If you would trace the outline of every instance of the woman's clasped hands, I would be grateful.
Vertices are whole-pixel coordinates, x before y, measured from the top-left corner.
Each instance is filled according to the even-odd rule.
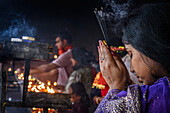
[[[116,89],[123,90],[127,84],[129,84],[131,81],[129,75],[129,74],[126,67],[121,59],[121,57],[116,54],[112,51],[109,51],[108,46],[106,46],[100,39],[99,42],[98,50],[99,56],[99,60],[100,70],[104,78],[108,84],[111,90],[112,89]]]

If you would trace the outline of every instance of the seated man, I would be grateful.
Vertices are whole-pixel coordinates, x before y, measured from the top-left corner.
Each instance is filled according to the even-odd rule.
[[[66,82],[67,81],[69,76],[73,70],[72,65],[72,63],[70,59],[72,58],[71,49],[72,48],[71,44],[71,40],[69,36],[69,35],[64,34],[60,34],[56,36],[56,42],[55,46],[59,49],[59,54],[60,56],[56,59],[50,63],[38,66],[39,67],[31,67],[30,72],[30,74],[34,76],[36,78],[46,83],[47,81],[48,80],[52,82],[58,81],[57,82],[57,86],[61,86],[61,87],[65,86]]]

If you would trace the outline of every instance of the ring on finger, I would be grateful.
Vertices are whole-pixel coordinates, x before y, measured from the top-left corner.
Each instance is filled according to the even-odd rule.
[[[103,57],[101,57],[101,62],[100,60],[101,64],[103,62],[105,58]]]

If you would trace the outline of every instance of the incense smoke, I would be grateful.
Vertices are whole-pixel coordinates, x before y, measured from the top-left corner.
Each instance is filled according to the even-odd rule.
[[[26,21],[25,17],[20,17],[22,18],[12,20],[11,24],[7,30],[5,30],[1,33],[1,37],[14,38],[21,38],[22,36],[26,36],[35,37],[37,35],[37,31],[36,28],[30,25],[29,22]]]
[[[99,21],[99,25],[102,26],[101,28],[104,38],[105,41],[106,39],[106,43],[112,46],[125,45],[122,42],[122,38],[123,34],[122,29],[124,25],[124,22],[126,22],[126,20],[131,12],[135,9],[140,7],[142,5],[146,3],[153,2],[155,2],[155,0],[100,0],[99,3],[99,4],[95,10],[96,13],[94,13],[99,15],[97,16],[96,16]]]
[[[99,5],[103,8],[102,12],[103,10],[103,15],[99,15],[102,16],[104,16],[107,26],[108,31],[108,35],[112,35],[114,34],[114,37],[119,37],[119,39],[122,35],[122,31],[121,28],[124,20],[125,20],[129,13],[134,7],[140,3],[140,0],[103,0],[101,4]],[[110,37],[112,36],[108,36]]]

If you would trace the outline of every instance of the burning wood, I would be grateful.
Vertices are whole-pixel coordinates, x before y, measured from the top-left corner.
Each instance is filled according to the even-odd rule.
[[[51,104],[52,108],[48,108],[48,113],[56,113],[56,110],[54,109],[70,109],[72,105],[70,99],[70,95],[68,94],[59,93],[51,94],[44,92],[29,92],[27,98],[27,102],[30,102],[36,105],[38,104],[36,103],[41,103],[41,105],[40,104],[37,106],[42,106],[42,105],[48,107],[49,104],[50,106]],[[36,106],[32,108],[33,113],[41,113],[43,112],[43,108],[36,108],[38,107]]]
[[[47,81],[47,85],[44,85],[46,84],[42,82],[38,80],[37,80],[30,75],[28,77],[29,82],[28,83],[28,92],[45,92],[53,94],[54,93],[61,93],[57,91],[52,87],[55,86],[57,85],[57,82],[54,82],[53,84],[49,81]],[[24,80],[24,76],[23,73],[19,73],[21,74],[18,74],[18,80],[20,81]]]
[[[43,108],[34,108],[36,107],[32,108],[32,113],[43,113]],[[48,108],[48,113],[57,113],[55,110],[55,109]]]
[[[38,80],[37,80],[30,75],[28,77],[28,90],[27,101],[31,103],[35,103],[35,106],[38,103],[40,103],[46,106],[47,105],[52,105],[53,107],[54,108],[58,108],[58,107],[62,109],[66,109],[70,108],[71,107],[70,96],[69,94],[64,94],[55,90],[55,89],[52,87],[57,86],[57,82],[53,82],[53,84],[51,81],[47,81],[47,84],[44,83]],[[43,112],[43,108],[37,108],[37,106],[36,106],[32,108],[32,112],[35,113],[41,113]],[[23,81],[24,79],[24,75],[23,73],[17,74],[17,72],[16,70],[15,73],[16,74],[19,81]],[[55,109],[53,109],[48,108],[48,113],[54,113],[56,112]],[[42,106],[41,104],[40,106]],[[66,108],[67,106],[68,108]]]

